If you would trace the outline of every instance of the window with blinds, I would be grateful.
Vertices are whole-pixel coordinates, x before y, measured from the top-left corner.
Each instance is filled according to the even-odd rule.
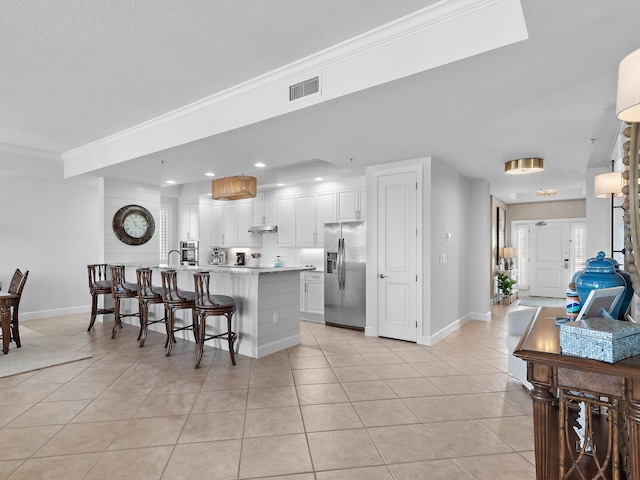
[[[572,255],[573,260],[572,265],[571,278],[578,271],[582,270],[587,259],[586,256],[586,223],[582,222],[572,222],[571,227],[571,236],[570,236]]]
[[[160,261],[162,262],[166,261],[169,249],[169,206],[161,206],[159,216],[158,228],[159,240],[159,249]]]
[[[529,288],[529,277],[528,273],[529,261],[529,223],[516,223],[513,228],[512,237],[512,244],[516,249],[517,254],[516,261],[516,268],[518,271],[518,289],[525,289]]]

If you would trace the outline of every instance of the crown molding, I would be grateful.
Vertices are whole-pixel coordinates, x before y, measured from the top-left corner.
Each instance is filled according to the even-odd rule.
[[[437,3],[312,55],[132,127],[78,148],[62,153],[61,157],[65,162],[65,176],[73,176],[204,138],[313,105],[502,46],[528,38],[519,0],[443,0]],[[315,75],[322,75],[324,83],[322,93],[288,103],[288,85]],[[381,57],[388,63],[390,58],[394,59],[393,68],[379,69]],[[430,47],[431,58],[423,58],[419,53]],[[449,52],[442,46],[457,41],[460,45],[452,45]],[[485,34],[481,41],[478,37],[481,30]],[[361,73],[361,78],[353,78],[355,73]],[[443,39],[442,43],[432,40],[439,37]],[[463,32],[471,33],[468,38],[464,38]],[[415,51],[416,55],[410,56],[407,51]],[[458,32],[452,37],[446,34],[450,32]],[[443,25],[449,29],[444,33]]]
[[[59,153],[28,147],[0,142],[0,152],[2,152],[43,159],[60,161],[63,159]]]

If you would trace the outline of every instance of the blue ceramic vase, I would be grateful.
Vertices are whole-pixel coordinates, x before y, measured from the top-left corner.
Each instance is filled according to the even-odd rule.
[[[573,278],[580,302],[583,306],[591,290],[605,288],[620,286],[625,287],[622,302],[610,313],[613,318],[624,320],[624,315],[630,303],[633,293],[630,276],[627,272],[620,270],[618,262],[612,258],[605,258],[605,253],[600,251],[595,258],[591,258],[585,262],[585,266],[584,270],[576,273]]]

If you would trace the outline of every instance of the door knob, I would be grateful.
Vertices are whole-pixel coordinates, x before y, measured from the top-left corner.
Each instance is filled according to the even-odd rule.
[[[380,278],[382,279],[387,277],[387,276],[383,274],[379,274],[379,278]]]

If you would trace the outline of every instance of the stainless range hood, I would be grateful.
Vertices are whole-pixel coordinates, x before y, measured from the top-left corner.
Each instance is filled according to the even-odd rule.
[[[249,228],[247,232],[254,233],[259,233],[263,234],[268,233],[277,233],[278,229],[277,225],[256,225]]]

